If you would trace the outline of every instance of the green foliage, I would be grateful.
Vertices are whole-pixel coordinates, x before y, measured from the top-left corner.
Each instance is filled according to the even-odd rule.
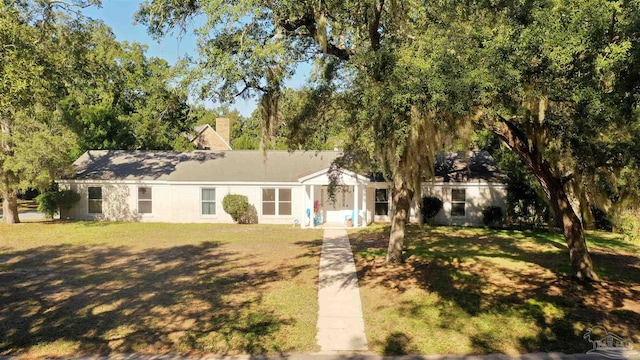
[[[13,216],[5,216],[5,221],[19,222],[16,206],[17,191],[32,188],[42,189],[47,187],[53,180],[70,170],[70,150],[78,140],[69,127],[69,120],[60,102],[71,94],[77,84],[83,81],[83,73],[78,61],[89,51],[84,42],[91,29],[89,23],[57,10],[67,11],[74,6],[74,2],[50,2],[32,1],[8,2],[0,2],[0,196],[8,206]]]
[[[171,145],[171,148],[176,151],[188,151],[195,150],[195,145],[191,142],[190,142],[186,136],[179,136],[177,137],[176,137]]]
[[[81,195],[76,192],[72,190],[63,190],[58,192],[57,201],[59,208],[63,210],[69,210],[74,205],[80,201]]]
[[[619,233],[623,234],[634,241],[640,241],[640,211],[636,210],[628,210],[623,212],[616,217],[613,222],[614,230]]]
[[[595,228],[599,230],[608,231],[613,231],[613,225],[611,221],[607,215],[604,211],[596,207],[591,206],[591,211],[594,218]]]
[[[256,111],[248,118],[241,119],[232,126],[231,147],[238,150],[255,150],[260,148],[261,140],[261,124]]]
[[[95,49],[87,56],[81,59],[84,71],[90,74],[90,80],[86,80],[79,84],[77,91],[65,99],[63,105],[79,137],[78,153],[91,149],[137,149],[182,150],[186,148],[181,141],[185,133],[191,131],[195,120],[190,114],[186,93],[173,85],[174,71],[165,60],[153,57],[147,58],[145,54],[146,48],[138,43],[120,43],[106,26],[98,24],[93,27],[87,45]]]
[[[483,222],[485,226],[494,227],[500,226],[502,224],[503,216],[503,211],[501,207],[497,206],[485,206],[482,211],[483,218]]]
[[[326,132],[325,119],[343,134],[345,156],[337,165],[364,164],[368,170],[381,172],[394,182],[394,211],[398,214],[407,211],[412,197],[420,195],[422,180],[432,174],[434,156],[450,134],[468,132],[470,122],[495,132],[521,157],[536,177],[551,208],[575,223],[578,219],[567,205],[565,184],[601,177],[615,198],[634,198],[619,185],[637,177],[628,170],[622,182],[617,175],[621,169],[633,170],[640,158],[635,144],[640,143],[640,118],[637,113],[640,79],[635,69],[639,68],[640,6],[637,1],[577,0],[555,0],[531,3],[389,1],[339,2],[303,2],[287,0],[276,3],[249,1],[180,2],[173,0],[146,0],[142,5],[137,19],[148,25],[150,33],[160,36],[174,30],[185,30],[198,16],[207,18],[196,31],[201,37],[199,49],[202,59],[193,63],[190,79],[200,82],[202,95],[224,100],[240,97],[260,96],[260,126],[267,138],[280,130],[282,114],[297,113],[302,116],[287,116],[290,138],[300,145],[310,137],[306,134]],[[282,83],[293,75],[298,64],[315,59],[314,75],[301,99],[292,99],[288,107],[279,106],[287,96]],[[542,203],[533,201],[534,195],[530,190],[518,216],[534,213],[539,219]],[[392,226],[392,241],[402,242],[404,223],[399,221]],[[395,261],[400,261],[402,245],[390,245]],[[569,244],[584,244],[580,230],[570,239]],[[593,192],[582,198],[596,199],[595,186],[576,185]],[[525,177],[517,182],[528,185]],[[334,112],[337,116],[321,117]]]
[[[427,223],[439,213],[443,206],[442,200],[436,197],[431,197],[427,196],[422,198],[422,202],[421,211],[423,219],[423,222]]]
[[[276,133],[276,142],[284,143],[288,149],[325,150],[331,150],[335,148],[343,148],[344,140],[347,136],[344,132],[345,118],[347,114],[337,101],[323,87],[317,88],[306,87],[299,90],[284,89],[281,101],[282,121],[287,125]]]
[[[248,199],[246,196],[237,194],[227,194],[223,200],[223,207],[224,211],[230,215],[236,223],[242,223],[242,221],[249,209]]]
[[[193,126],[188,116],[187,95],[173,85],[175,73],[165,60],[145,57],[146,48],[142,45],[117,42],[110,28],[100,22],[81,16],[78,8],[100,3],[100,0],[78,1],[44,1],[27,0],[0,2],[0,196],[15,204],[15,191],[30,188],[44,189],[53,180],[71,172],[71,162],[83,151],[89,149],[162,149],[185,148],[179,138]]]
[[[516,224],[520,227],[533,228],[538,228],[547,222],[551,217],[548,204],[537,180],[519,156],[502,145],[494,134],[484,131],[480,131],[475,134],[476,138],[475,145],[486,150],[490,151],[501,173],[503,174],[507,192],[506,201],[506,217],[508,222],[512,224]]]
[[[52,219],[59,211],[58,202],[57,204],[58,191],[46,191],[37,196],[35,199],[38,205],[38,211],[44,213],[46,218]]]
[[[38,204],[38,211],[44,213],[46,218],[52,218],[62,210],[67,210],[80,201],[81,197],[78,193],[72,190],[58,190],[55,188],[42,193],[36,197],[36,201]]]

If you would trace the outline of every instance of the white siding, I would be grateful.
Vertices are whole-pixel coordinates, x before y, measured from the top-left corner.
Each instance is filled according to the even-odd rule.
[[[259,223],[282,224],[292,224],[295,218],[299,224],[307,224],[306,209],[313,207],[309,194],[305,193],[304,185],[298,184],[265,185],[257,184],[170,184],[158,182],[84,182],[66,181],[61,184],[61,188],[72,188],[81,194],[81,200],[64,216],[73,219],[185,223],[233,223],[232,217],[223,211],[222,199],[229,193],[246,195],[250,205],[254,206]],[[432,184],[424,183],[423,188],[423,196],[435,196],[443,200],[443,208],[435,218],[436,224],[467,226],[482,226],[482,210],[485,206],[494,205],[505,208],[506,188],[503,184],[473,183],[440,183]],[[292,214],[279,216],[262,214],[262,188],[291,188]],[[386,183],[371,183],[366,188],[366,209],[360,209],[361,221],[366,213],[367,222],[389,222],[390,216],[375,216],[375,188],[388,188]],[[451,217],[451,189],[463,188],[466,192],[465,217]],[[90,186],[102,186],[103,206],[103,214],[88,214],[88,190]],[[201,192],[202,188],[214,188],[216,192],[216,215],[201,215]],[[138,190],[140,186],[152,188],[152,214],[138,214]],[[321,205],[325,222],[327,219],[327,211],[333,208],[329,201],[325,186],[314,186],[314,200],[321,200],[323,191],[325,203]],[[353,206],[353,191],[346,193],[345,202],[350,210]],[[414,203],[411,210],[411,221],[418,221],[417,207]],[[363,190],[358,194],[358,203],[362,203]],[[393,211],[390,203],[389,210]]]
[[[302,222],[301,216],[304,204],[304,191],[302,185],[254,185],[186,184],[130,183],[67,182],[60,187],[75,189],[81,196],[81,200],[69,212],[66,217],[73,219],[154,222],[189,223],[233,223],[232,217],[223,211],[222,201],[224,196],[230,193],[243,195],[247,196],[250,206],[255,207],[259,223],[284,224],[291,224],[295,218]],[[262,188],[288,188],[292,190],[292,215],[273,216],[262,215]],[[90,186],[102,186],[103,202],[103,214],[88,214],[88,190]],[[203,188],[216,188],[216,215],[201,215],[201,192]],[[152,189],[152,214],[138,214],[138,187],[148,187]]]
[[[505,211],[506,201],[506,188],[503,184],[493,183],[423,183],[423,196],[432,196],[437,197],[443,201],[443,208],[435,217],[435,223],[440,225],[483,226],[482,217],[482,209],[486,206],[493,205],[502,207]],[[389,222],[393,210],[390,203],[388,216],[374,215],[375,205],[374,199],[375,195],[375,189],[387,188],[387,185],[383,183],[371,183],[367,190],[367,213],[373,215],[369,218],[376,222]],[[466,194],[465,217],[451,217],[451,189],[465,189]],[[411,204],[410,215],[410,221],[417,222],[419,218],[417,200]],[[392,189],[389,189],[389,198],[391,203],[391,195]]]
[[[487,206],[500,206],[505,210],[506,187],[502,184],[484,183],[446,183],[442,184],[423,184],[423,192],[424,196],[433,196],[439,198],[443,201],[443,208],[436,216],[434,220],[436,224],[447,225],[470,226],[483,226],[482,215],[482,209]],[[465,206],[465,216],[461,217],[451,216],[452,202],[452,189],[464,189],[466,201]]]

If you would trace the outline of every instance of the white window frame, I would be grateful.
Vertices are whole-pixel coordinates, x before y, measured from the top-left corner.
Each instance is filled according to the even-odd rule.
[[[388,188],[377,188],[375,189],[374,190],[374,216],[389,216],[391,205],[390,207],[389,198],[390,192]],[[384,202],[378,201],[377,198],[376,194],[378,190],[383,190],[386,192],[386,196],[387,200]],[[381,214],[377,214],[376,207],[377,209],[377,204],[386,204],[387,208],[387,213],[382,215]]]
[[[136,191],[137,197],[137,213],[141,215],[146,216],[153,214],[153,187],[149,186],[138,186]],[[151,194],[150,199],[142,199],[142,201],[149,202],[151,203],[151,212],[146,212],[144,213],[140,212],[140,202],[141,200],[139,196],[140,194],[140,190],[138,190],[142,188],[144,188],[151,192]]]
[[[451,205],[450,214],[452,218],[465,218],[467,215],[467,203],[466,188],[452,188],[450,193],[451,195]],[[453,205],[456,204],[463,204],[463,207],[464,215],[454,215],[453,210]],[[454,200],[453,193],[455,191],[463,191],[464,193],[464,201],[456,200]]]
[[[103,200],[104,196],[102,186],[88,186],[87,189],[87,210],[88,214],[102,214],[103,212]],[[90,189],[93,189],[91,188],[96,188],[100,189],[100,198],[98,199],[91,199],[90,196]],[[91,212],[91,206],[89,205],[93,202],[99,202],[100,204],[100,212]]]
[[[261,207],[260,209],[262,216],[272,217],[289,216],[293,216],[293,189],[288,187],[263,187],[260,192],[261,196]],[[268,203],[275,203],[275,214],[271,215],[264,215],[264,202],[265,204],[264,195],[264,190],[268,190],[273,188],[275,191],[275,197],[274,201],[268,201]],[[290,214],[280,214],[280,202],[289,203],[291,212]],[[280,190],[290,190],[290,201],[280,201]]]
[[[200,190],[200,212],[201,216],[206,217],[216,217],[217,215],[217,203],[218,193],[216,188],[214,187],[201,187]],[[213,203],[214,205],[214,213],[212,214],[204,214],[203,211],[203,206],[202,206],[205,202],[202,195],[204,190],[213,190],[214,192],[214,200],[206,200],[207,203]]]

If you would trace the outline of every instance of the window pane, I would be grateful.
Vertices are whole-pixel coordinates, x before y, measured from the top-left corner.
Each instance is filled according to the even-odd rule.
[[[262,207],[262,214],[265,215],[275,215],[275,202],[263,202]]]
[[[215,205],[217,205],[213,202],[203,202],[202,205],[202,214],[205,215],[215,215],[216,213],[216,209]]]
[[[265,201],[275,201],[275,189],[271,188],[272,189],[263,189],[262,194],[262,200]]]
[[[289,202],[280,202],[279,205],[279,215],[290,215],[292,214],[291,209],[291,203]]]
[[[202,200],[205,201],[215,201],[215,189],[202,189]]]
[[[89,187],[88,190],[88,198],[91,199],[102,199],[102,188],[100,187]]]
[[[375,192],[375,201],[378,202],[387,202],[388,200],[388,196],[387,189],[376,189]]]
[[[279,201],[291,201],[291,189],[279,189]]]
[[[152,190],[151,188],[139,187],[138,190],[138,199],[143,200],[151,200],[152,198]]]
[[[138,212],[141,213],[152,213],[152,202],[150,201],[143,200],[138,202]]]
[[[452,203],[451,208],[451,216],[456,216],[461,217],[465,216],[465,203]]]
[[[452,201],[465,201],[465,189],[452,189]]]
[[[388,215],[388,203],[384,202],[386,203],[376,203],[375,206],[375,215]]]
[[[89,200],[88,207],[89,214],[90,213],[102,213],[102,200]]]

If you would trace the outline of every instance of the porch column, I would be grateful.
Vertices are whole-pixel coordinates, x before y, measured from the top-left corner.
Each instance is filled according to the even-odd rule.
[[[306,228],[308,227],[306,222],[307,220],[306,210],[308,207],[309,199],[308,190],[308,186],[303,184],[304,194],[303,208],[302,210],[303,214],[301,224],[301,228]]]
[[[356,183],[356,185],[354,185],[354,204],[353,215],[354,219],[352,219],[354,228],[360,227],[359,226],[359,210],[358,197],[359,187]]]
[[[367,187],[365,186],[363,190],[362,204],[363,218],[363,222],[362,226],[365,227],[368,225],[368,221],[367,202]]]
[[[315,221],[314,223],[315,216],[314,209],[315,197],[314,199],[315,192],[314,185],[310,185],[310,207],[309,205],[310,213],[310,226],[315,229]],[[306,213],[306,208],[305,211]]]

